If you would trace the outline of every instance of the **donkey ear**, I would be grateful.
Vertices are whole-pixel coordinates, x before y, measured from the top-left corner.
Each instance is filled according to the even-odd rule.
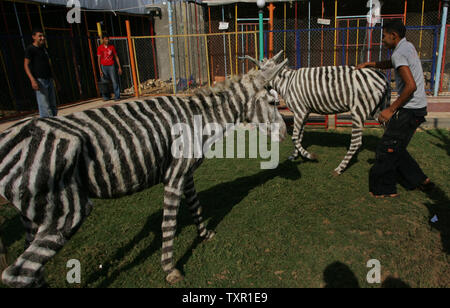
[[[259,68],[262,67],[259,65],[261,65],[259,61],[258,61],[254,58],[251,57],[247,55],[243,56],[245,57],[240,57],[241,60],[245,60],[246,59],[252,62],[253,63]]]
[[[275,56],[270,59],[272,61],[276,63],[281,56],[282,56],[283,52],[284,51],[279,51],[281,52],[278,52]]]
[[[265,84],[269,83],[270,81],[274,79],[287,64],[288,63],[288,59],[285,59],[283,62],[277,65],[272,68],[268,69],[262,71],[262,75],[265,81]]]

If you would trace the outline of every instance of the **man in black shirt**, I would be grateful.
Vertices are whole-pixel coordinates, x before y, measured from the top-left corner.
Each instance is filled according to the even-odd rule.
[[[50,117],[57,116],[56,97],[49,56],[45,46],[45,37],[42,30],[37,29],[32,32],[33,43],[29,46],[27,48],[25,52],[24,69],[30,80],[32,87],[35,91],[39,109],[40,117]]]

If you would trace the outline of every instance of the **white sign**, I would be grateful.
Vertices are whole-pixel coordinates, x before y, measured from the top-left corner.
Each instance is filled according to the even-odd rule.
[[[330,19],[324,19],[318,18],[317,21],[318,24],[325,25],[330,25],[331,21]]]
[[[227,22],[220,22],[219,25],[219,30],[228,30],[229,26],[229,23]]]

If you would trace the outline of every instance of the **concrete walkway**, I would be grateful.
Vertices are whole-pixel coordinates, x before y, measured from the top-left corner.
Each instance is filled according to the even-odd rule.
[[[98,108],[110,106],[116,104],[136,100],[133,96],[132,98],[124,99],[118,102],[114,102],[114,100],[106,101],[106,102],[101,99],[97,99],[72,105],[61,107],[58,108],[58,116],[62,116],[85,110]],[[4,131],[4,130],[13,125],[23,119],[16,119],[9,121],[0,123],[0,132]],[[37,117],[40,115],[36,114],[32,114],[26,117]]]

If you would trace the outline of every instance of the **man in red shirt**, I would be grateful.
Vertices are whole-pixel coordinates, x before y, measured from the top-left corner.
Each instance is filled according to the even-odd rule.
[[[109,37],[105,35],[103,38],[103,44],[99,46],[97,50],[99,70],[100,72],[100,76],[103,80],[105,78],[111,80],[113,87],[115,95],[115,101],[120,100],[120,89],[116,72],[114,59],[118,66],[118,71],[119,75],[122,75],[122,71],[119,59],[116,50],[114,46],[109,44]],[[104,100],[109,100],[110,98],[109,93],[102,93]]]

